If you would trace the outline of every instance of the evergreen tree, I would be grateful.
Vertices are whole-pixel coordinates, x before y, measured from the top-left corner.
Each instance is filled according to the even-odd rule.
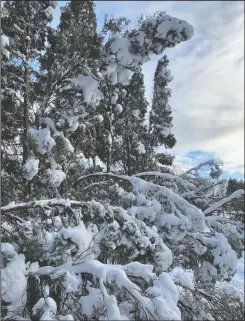
[[[236,199],[231,202],[228,203],[224,208],[224,213],[228,216],[235,220],[242,221],[240,222],[244,223],[245,203],[244,197],[242,195],[241,197]],[[230,178],[227,185],[226,194],[229,198],[235,191],[235,194],[237,190],[244,190],[244,181],[242,180],[239,181],[235,179]]]
[[[238,183],[236,179],[229,178],[231,179],[228,180],[227,191],[226,193],[227,195],[228,196],[234,192],[234,191],[238,189],[237,187],[237,183]]]
[[[149,127],[149,143],[152,148],[159,147],[163,145],[168,149],[173,148],[176,143],[176,140],[174,136],[171,132],[172,124],[172,115],[171,107],[168,102],[171,95],[171,89],[167,87],[172,80],[171,71],[168,69],[169,61],[165,54],[158,62],[155,73],[154,78],[154,90],[153,94],[152,107],[150,112]],[[169,165],[169,163],[172,164],[170,155],[166,154],[165,161],[162,154],[162,164]]]
[[[145,145],[146,145],[147,128],[146,119],[146,115],[148,103],[145,98],[144,77],[141,68],[138,67],[127,86],[122,86],[119,91],[119,98],[114,108],[115,108],[116,116],[113,122],[114,132],[112,151],[113,155],[113,163],[116,164],[121,163],[125,174],[131,175],[143,170],[144,166],[145,155],[147,152]]]
[[[15,195],[17,199],[25,194],[27,197],[31,192],[31,185],[22,177],[22,167],[27,161],[30,156],[28,145],[28,130],[34,122],[33,111],[35,99],[35,83],[37,76],[37,71],[35,67],[35,63],[45,47],[45,41],[47,34],[48,23],[52,20],[51,13],[52,7],[55,6],[54,1],[10,1],[5,3],[4,8],[6,13],[2,18],[1,24],[3,33],[8,40],[8,57],[2,57],[2,81],[1,85],[2,89],[1,93],[2,97],[1,103],[2,127],[2,142],[1,146],[2,154],[1,160],[4,165],[4,187],[2,191],[3,196],[11,195]],[[18,193],[15,192],[18,188]]]
[[[100,39],[97,34],[96,29],[96,20],[93,1],[70,1],[67,5],[62,8],[60,23],[56,31],[50,28],[48,37],[49,45],[46,53],[40,60],[42,72],[39,79],[39,84],[43,84],[39,88],[39,123],[37,126],[49,127],[56,142],[56,144],[49,156],[50,164],[52,159],[56,159],[57,165],[70,177],[73,171],[73,167],[78,165],[79,161],[78,156],[81,151],[87,156],[93,145],[89,140],[89,132],[95,112],[94,107],[88,103],[82,103],[82,91],[71,85],[70,80],[80,74],[89,75],[97,69],[100,52]],[[64,191],[62,183],[59,192],[63,195]],[[79,123],[82,119],[82,125]]]

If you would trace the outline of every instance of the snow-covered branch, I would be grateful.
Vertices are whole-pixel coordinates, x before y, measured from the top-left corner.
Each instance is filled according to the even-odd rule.
[[[205,210],[203,212],[204,216],[205,215],[209,214],[217,210],[224,205],[232,201],[233,199],[241,197],[243,194],[244,196],[244,190],[241,189],[234,192],[228,197],[221,200],[215,203]]]
[[[205,162],[201,163],[198,165],[188,170],[184,173],[179,176],[181,176],[191,173],[192,171],[196,171],[195,172],[201,168],[207,165],[211,166],[216,164],[216,160],[214,159],[210,160],[209,160]]]
[[[66,207],[70,207],[82,205],[82,202],[70,200],[68,199],[59,199],[55,198],[53,199],[49,199],[45,200],[45,199],[37,201],[34,201],[22,203],[18,203],[12,202],[5,206],[1,207],[1,214],[5,214],[7,213],[16,211],[29,208],[38,208],[36,207],[42,208],[49,209],[49,207],[60,206]]]

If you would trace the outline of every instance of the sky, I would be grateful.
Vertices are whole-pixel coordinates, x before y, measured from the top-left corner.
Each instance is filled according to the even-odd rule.
[[[141,14],[151,14],[157,11],[164,11],[168,14],[187,21],[194,26],[195,33],[192,39],[178,45],[174,48],[167,49],[164,54],[168,55],[170,62],[169,66],[174,77],[169,86],[172,90],[172,96],[169,102],[173,112],[173,132],[177,140],[177,144],[170,152],[175,155],[175,162],[187,169],[211,158],[218,158],[223,160],[225,177],[244,178],[244,1],[95,1],[98,30],[99,32],[103,24],[104,15],[117,17],[125,16],[134,23]],[[153,77],[159,56],[155,56],[142,67],[145,77],[146,98],[151,102],[153,87]],[[59,6],[54,14],[54,25],[59,22]],[[60,1],[60,6],[65,5],[66,1]]]

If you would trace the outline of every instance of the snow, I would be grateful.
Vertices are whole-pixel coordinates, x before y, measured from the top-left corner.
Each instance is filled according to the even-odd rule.
[[[102,294],[100,289],[97,289],[93,287],[88,286],[87,288],[89,292],[90,293],[86,296],[82,296],[79,301],[83,308],[83,311],[88,318],[88,319],[92,319],[92,318],[94,311],[94,307],[97,307],[101,311],[104,306],[104,304]]]
[[[103,123],[104,119],[105,118],[101,115],[97,115],[93,118],[101,124]]]
[[[44,11],[44,12],[47,18],[50,18],[52,16],[53,8],[54,7],[51,6],[47,7]]]
[[[55,142],[51,135],[49,127],[45,127],[47,128],[39,129],[31,128],[28,130],[28,134],[33,138],[37,146],[37,151],[42,155],[48,152],[50,152],[55,144]]]
[[[70,112],[70,115],[66,110],[62,115],[62,120],[64,120],[64,119],[68,121],[69,127],[67,131],[70,132],[75,132],[77,129],[79,125],[78,118],[79,120],[79,116],[74,115],[73,112]]]
[[[232,295],[233,295],[238,298],[242,301],[244,302],[244,251],[242,257],[238,260],[237,265],[237,271],[236,273],[230,282],[223,281],[221,282],[217,282],[217,286],[225,290]]]
[[[67,138],[63,136],[62,138],[63,140],[64,146],[64,150],[67,152],[72,153],[74,152],[74,148],[71,144],[68,138]]]
[[[87,76],[80,75],[75,78],[72,78],[71,81],[74,85],[78,86],[79,88],[83,90],[83,94],[84,102],[88,103],[89,104],[95,104],[95,105],[99,103],[102,98],[103,100],[103,94],[99,89],[99,82],[92,77],[91,75]]]
[[[177,43],[190,39],[193,35],[195,29],[185,21],[165,15],[158,15],[158,18],[152,20],[151,26],[147,26],[146,21],[144,21],[136,34],[131,34],[131,36],[118,38],[113,39],[106,51],[101,63],[101,74],[109,79],[113,85],[120,84],[126,85],[132,77],[133,73],[130,69],[149,61],[151,55],[154,53],[160,54],[167,47],[173,46]],[[83,91],[84,101],[88,103],[97,105],[102,98],[103,100],[103,95],[99,88],[99,83],[100,79],[96,79],[91,75],[89,76],[79,75],[71,80],[72,83],[79,86]],[[138,48],[133,54],[133,51],[135,40],[138,44]],[[162,44],[162,39],[167,40],[165,48]],[[159,24],[157,30],[154,30],[154,26],[158,23]],[[146,31],[145,29],[151,29]]]
[[[39,268],[39,264],[38,262],[34,262],[32,263],[31,263],[27,271],[27,273],[33,274],[36,273]],[[27,265],[28,267],[28,264]]]
[[[108,173],[96,173],[79,178],[74,187],[82,180],[86,183],[91,177],[99,181],[103,177],[116,179],[127,184],[110,184],[109,188],[117,194],[118,198],[97,202],[100,195],[96,193],[90,201],[76,201],[68,199],[46,199],[24,203],[13,202],[1,208],[4,217],[14,217],[19,222],[15,224],[27,235],[35,236],[38,245],[42,250],[38,262],[29,262],[25,265],[25,257],[19,253],[22,244],[1,243],[1,251],[7,263],[2,270],[3,301],[10,303],[7,308],[10,313],[25,303],[26,298],[27,274],[38,276],[49,275],[52,281],[58,278],[62,283],[64,293],[73,293],[87,290],[89,295],[83,295],[76,299],[82,306],[81,316],[87,318],[105,320],[155,319],[164,320],[181,320],[181,314],[177,305],[179,298],[179,291],[175,283],[193,290],[196,276],[207,285],[229,278],[237,269],[236,241],[240,241],[241,233],[216,217],[205,216],[234,198],[243,195],[244,191],[237,191],[228,198],[213,205],[203,212],[183,198],[192,195],[196,190],[194,185],[180,177],[169,174],[153,172],[146,172],[133,176],[119,175]],[[186,22],[173,17],[158,14],[156,18],[144,21],[139,30],[129,37],[115,38],[103,54],[101,73],[114,85],[121,84],[126,85],[132,76],[135,68],[148,60],[153,53],[162,53],[164,49],[193,36],[193,27]],[[73,153],[74,149],[69,140],[62,132],[58,132],[52,119],[47,117],[41,121],[48,126],[42,129],[32,128],[28,131],[36,143],[37,151],[42,154],[51,152],[55,142],[53,137],[58,136],[63,139],[65,151]],[[84,103],[97,105],[104,98],[100,86],[101,79],[96,79],[92,76],[80,75],[70,81],[82,90]],[[46,285],[43,295],[33,307],[33,313],[41,312],[41,320],[57,320],[57,304],[50,296],[49,286]],[[42,179],[43,184],[57,189],[66,178],[66,174],[51,154],[48,158],[51,168],[46,171]],[[68,131],[73,132],[79,127],[78,116],[74,116],[72,110],[67,110],[57,118],[62,125],[67,121],[69,125]],[[197,264],[193,263],[193,271],[188,271],[176,266],[176,262],[183,262],[182,255],[189,245],[191,254],[197,257]],[[38,172],[39,161],[31,157],[23,167],[25,178],[32,179]],[[119,114],[124,110],[117,102],[120,93],[125,96],[127,91],[117,88],[109,101],[115,108],[115,113]],[[152,176],[172,188],[142,180],[141,176]],[[147,150],[142,142],[138,142],[137,148],[138,152],[144,154]],[[92,115],[90,120],[103,123],[103,115]],[[35,216],[35,207],[43,207],[43,217]],[[47,11],[47,16],[51,15],[52,9],[58,3],[51,1]],[[64,316],[58,315],[59,320],[74,320],[71,315]],[[23,212],[24,219],[10,213],[10,211]],[[113,136],[109,133],[106,138],[110,149]],[[148,33],[144,25],[150,22],[153,26]],[[132,110],[133,115],[138,119],[140,110]],[[12,232],[12,227],[6,223],[2,226]],[[165,75],[170,78],[170,71],[163,68]],[[237,237],[233,243],[227,240],[233,236]],[[123,258],[124,264],[113,264]],[[18,210],[32,208],[34,212]],[[230,286],[229,291],[234,294],[234,287]],[[177,257],[172,257],[176,252],[181,254]],[[74,107],[76,113],[81,107]],[[90,181],[86,187],[94,185]],[[183,196],[177,195],[180,189]],[[135,304],[138,310],[135,316]],[[72,295],[68,298],[73,303]],[[121,257],[117,258],[118,250]],[[101,263],[98,258],[104,258]]]
[[[45,124],[55,133],[56,131],[56,127],[54,121],[48,117],[46,117],[42,119],[41,122],[41,123]]]
[[[142,142],[138,142],[137,149],[137,151],[141,154],[147,153],[146,152],[146,150],[144,144]]]
[[[58,169],[52,170],[53,169],[48,169],[45,174],[45,175],[41,180],[43,184],[47,184],[51,187],[57,188],[58,187],[59,187],[62,182],[66,179],[66,175],[63,171]]]
[[[164,272],[160,274],[159,278],[155,277],[153,282],[153,286],[147,289],[147,293],[150,298],[142,296],[140,289],[128,279],[127,275],[120,267],[101,263],[95,260],[87,260],[86,262],[74,265],[68,264],[68,263],[56,268],[41,268],[37,271],[38,275],[52,274],[52,278],[55,278],[68,272],[77,278],[76,274],[81,273],[88,273],[92,274],[94,278],[99,280],[100,290],[88,287],[89,295],[81,298],[80,301],[83,305],[87,315],[91,318],[92,316],[93,307],[103,307],[103,303],[106,305],[107,311],[106,315],[108,319],[125,320],[126,316],[121,313],[120,308],[114,295],[108,295],[105,284],[109,284],[113,282],[118,288],[126,288],[131,295],[136,298],[140,305],[143,309],[141,313],[151,313],[156,318],[167,320],[181,320],[179,309],[177,307],[177,303],[179,295],[178,290],[174,284],[169,274]]]
[[[222,199],[222,200],[215,203],[211,206],[205,210],[203,212],[204,215],[210,214],[212,212],[218,209],[224,205],[225,204],[233,200],[233,199],[241,197],[243,194],[244,196],[244,190],[240,189],[232,193],[229,197]]]
[[[118,67],[117,70],[117,82],[118,84],[127,85],[131,79],[133,75],[133,72],[130,70],[126,68],[122,68]]]
[[[38,310],[42,311],[41,319],[39,320],[46,320],[44,321],[51,320],[55,320],[56,318],[57,305],[55,301],[50,297],[46,297],[48,298],[43,298],[39,299],[39,300],[34,306],[32,310],[33,310],[33,314],[36,315]]]
[[[118,94],[116,93],[115,92],[111,98],[111,104],[116,104],[118,98]]]
[[[122,65],[126,66],[131,64],[133,59],[132,56],[129,51],[130,45],[130,40],[125,37],[126,38],[121,38],[115,39],[112,43],[110,47],[111,52],[115,55],[119,64]]]
[[[186,270],[181,267],[175,267],[169,274],[174,282],[174,283],[182,286],[187,287],[191,289],[194,289],[194,276],[191,270]]]
[[[115,110],[116,114],[118,114],[122,113],[123,109],[122,105],[120,104],[116,104],[116,106]]]
[[[9,46],[9,41],[8,37],[3,34],[1,36],[1,52],[8,60],[9,58],[10,52],[4,47]],[[2,5],[2,2],[1,3]]]
[[[112,146],[112,135],[109,133],[107,137],[107,141],[109,146]]]
[[[124,89],[122,89],[121,92],[122,96],[126,96],[127,95],[127,91]]]
[[[1,207],[1,212],[3,213],[12,210],[22,208],[34,207],[33,208],[37,207],[56,206],[54,205],[59,206],[70,207],[73,205],[79,205],[82,203],[81,202],[68,199],[59,199],[55,198],[53,199],[44,199],[37,201],[30,202],[24,203],[20,203],[10,202],[8,205]]]
[[[106,320],[126,320],[128,319],[123,316],[121,316],[121,314],[117,304],[117,301],[114,295],[108,295],[107,291],[105,287],[102,279],[100,279],[100,287],[103,297],[104,302],[107,310],[106,313],[107,317]]]
[[[182,21],[177,18],[169,16],[170,15],[164,15],[161,20],[162,20],[160,24],[157,28],[157,34],[156,36],[163,39],[167,39],[171,41],[173,41],[173,40],[177,43],[181,42],[182,37],[181,32],[182,34],[183,28],[185,30],[187,39],[190,39],[194,34],[194,28],[185,21],[182,20]],[[174,39],[172,33],[172,32],[170,31],[174,31]]]
[[[60,234],[65,240],[69,239],[77,245],[78,249],[78,254],[79,254],[87,250],[92,242],[92,235],[85,227],[83,222],[81,221],[80,221],[78,226],[72,227],[68,227],[66,230],[65,228],[61,229]]]
[[[143,46],[145,39],[145,33],[143,31],[139,31],[136,37],[137,40],[140,46]]]
[[[166,128],[162,128],[161,134],[164,136],[167,136],[171,134],[171,127],[164,127]]]
[[[1,282],[2,300],[8,303],[7,309],[10,314],[15,311],[22,307],[22,306],[26,301],[26,294],[27,280],[25,276],[26,270],[25,262],[25,258],[23,254],[19,254],[15,252],[14,248],[11,244],[7,243],[1,243],[1,258],[5,257],[7,259],[7,263],[5,267],[1,269]]]
[[[222,276],[224,278],[228,278],[229,275],[234,273],[236,271],[237,261],[237,256],[235,252],[231,247],[226,238],[223,234],[215,232],[216,247],[215,248],[211,250],[211,252],[214,258],[213,263],[215,266],[219,267],[219,272]]]
[[[23,166],[23,176],[28,180],[32,180],[33,177],[37,175],[38,171],[39,161],[38,159],[30,158]]]
[[[61,320],[66,321],[74,321],[74,319],[72,315],[68,315],[62,316],[63,315],[58,315],[58,320],[59,320],[63,321]]]
[[[140,113],[139,109],[134,110],[132,111],[132,115],[137,119],[139,119],[139,115]]]

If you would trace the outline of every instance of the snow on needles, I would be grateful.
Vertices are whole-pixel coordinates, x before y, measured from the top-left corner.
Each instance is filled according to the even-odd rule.
[[[26,301],[26,290],[27,284],[26,273],[25,258],[23,254],[19,254],[15,252],[14,248],[11,244],[7,243],[1,243],[1,249],[2,263],[6,262],[6,266],[1,269],[1,282],[2,300],[9,303],[7,308],[10,315],[21,307]]]
[[[51,150],[55,144],[55,142],[53,138],[51,137],[51,133],[49,127],[45,127],[47,128],[39,129],[31,128],[28,130],[28,134],[34,139],[34,143],[35,142],[37,147],[37,151],[41,154],[45,154],[47,152],[51,151]]]
[[[172,47],[176,44],[189,39],[193,36],[194,30],[192,26],[185,21],[161,13],[155,18],[151,18],[151,21],[145,20],[137,32],[132,34],[127,37],[117,38],[112,41],[107,49],[105,49],[105,54],[102,62],[101,63],[101,74],[109,79],[113,85],[120,84],[127,84],[133,74],[133,69],[139,65],[143,64],[149,60],[150,55],[154,54],[161,54],[167,47]],[[83,90],[84,102],[97,105],[104,96],[99,88],[100,80],[91,75],[87,76],[79,75],[75,78],[71,79],[72,83],[79,86]],[[154,28],[157,24],[157,29]]]
[[[1,52],[8,60],[9,58],[9,54],[10,54],[8,50],[4,47],[9,46],[9,40],[7,36],[3,35],[1,35]]]
[[[215,203],[211,206],[205,210],[204,210],[203,214],[206,215],[218,209],[224,205],[225,204],[236,198],[238,198],[245,194],[244,190],[240,189],[232,193],[229,197],[222,199],[222,200]]]
[[[32,180],[32,179],[38,172],[39,160],[37,159],[31,158],[24,164],[23,169],[23,176],[28,180]]]

